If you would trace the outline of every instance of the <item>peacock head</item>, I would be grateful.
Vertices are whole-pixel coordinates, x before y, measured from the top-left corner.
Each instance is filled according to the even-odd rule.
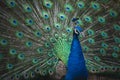
[[[74,31],[76,34],[80,34],[83,30],[78,24],[78,22],[79,18],[74,18],[73,17],[72,22],[74,22],[75,26],[74,27]]]
[[[78,25],[78,22],[79,18],[73,18],[72,21],[75,25]]]

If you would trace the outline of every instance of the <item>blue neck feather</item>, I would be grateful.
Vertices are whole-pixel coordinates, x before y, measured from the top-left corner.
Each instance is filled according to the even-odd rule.
[[[82,50],[78,36],[78,34],[74,33],[73,34],[73,38],[71,46],[71,51],[69,57],[68,64],[67,68],[68,67],[67,73],[65,79],[66,80],[87,80],[88,75],[87,70],[85,64],[84,56],[83,55]]]

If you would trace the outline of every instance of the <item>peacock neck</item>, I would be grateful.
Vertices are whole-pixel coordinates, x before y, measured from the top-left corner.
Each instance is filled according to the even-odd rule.
[[[68,61],[68,69],[66,77],[66,80],[87,80],[87,76],[88,76],[87,70],[85,64],[84,55],[83,57],[82,49],[80,43],[78,35],[79,37],[79,35],[74,32],[73,35],[73,40],[72,41],[70,53]]]
[[[71,52],[70,56],[76,56],[79,60],[84,61],[84,57],[82,52],[82,48],[79,40],[79,34],[76,34],[74,31],[73,36],[72,44],[71,48]]]

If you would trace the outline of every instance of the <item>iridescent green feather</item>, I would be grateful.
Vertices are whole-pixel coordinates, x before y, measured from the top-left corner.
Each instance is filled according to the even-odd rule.
[[[68,44],[66,40],[59,38],[59,39],[56,43],[54,48],[57,56],[65,63],[66,66],[67,64],[67,63],[70,51],[70,44]]]

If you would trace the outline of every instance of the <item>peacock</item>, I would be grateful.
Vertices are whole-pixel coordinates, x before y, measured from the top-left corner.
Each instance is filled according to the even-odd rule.
[[[49,75],[55,77],[49,80],[57,80],[54,78],[60,79],[61,77],[65,76],[64,79],[69,80],[74,80],[69,78],[77,75],[77,71],[75,75],[71,74],[70,69],[74,72],[79,70],[77,69],[82,69],[81,64],[84,68],[83,72],[79,73],[78,72],[78,76],[83,75],[87,78],[88,74],[100,74],[120,76],[120,16],[120,0],[0,0],[0,80],[47,80],[49,79],[43,79],[40,77]],[[81,59],[84,62],[77,65],[74,63],[80,62]],[[83,56],[77,57],[79,54],[74,52],[79,52]],[[75,43],[73,42],[77,39],[78,42]],[[76,18],[77,19],[74,23],[73,20]],[[77,24],[78,27],[73,27]],[[73,47],[76,50],[72,50]],[[75,46],[78,45],[78,47]]]
[[[65,80],[87,80],[88,74],[85,64],[85,60],[83,55],[81,46],[79,41],[79,37],[78,37],[80,33],[81,31],[82,33],[82,30],[80,26],[79,27],[76,20],[78,20],[73,18],[73,22],[74,20],[76,25],[74,27],[73,38],[71,46],[70,53],[68,59],[68,65],[67,66],[68,68]]]

